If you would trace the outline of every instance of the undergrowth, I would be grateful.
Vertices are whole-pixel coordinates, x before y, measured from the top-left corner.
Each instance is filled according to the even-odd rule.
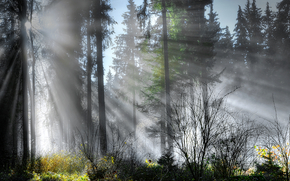
[[[96,161],[93,163],[89,161],[80,153],[75,153],[59,152],[61,153],[48,154],[38,158],[33,162],[30,161],[25,169],[20,165],[5,172],[0,172],[0,181],[25,181],[29,180],[34,181],[98,181],[105,180],[128,181],[165,180],[169,181],[170,180],[193,180],[193,177],[189,169],[186,164],[177,165],[174,156],[171,154],[167,153],[163,155],[157,160],[145,159],[141,161],[134,160],[134,165],[131,159],[122,159],[122,161],[116,161],[120,158],[108,155],[103,157],[96,157]],[[258,154],[262,160],[262,162],[247,170],[236,172],[233,176],[227,177],[216,177],[215,173],[219,171],[209,163],[206,164],[202,177],[199,181],[210,181],[214,180],[219,181],[233,181],[255,180],[259,181],[272,180],[285,180],[285,169],[278,165],[279,154],[275,160],[271,152],[258,148]]]

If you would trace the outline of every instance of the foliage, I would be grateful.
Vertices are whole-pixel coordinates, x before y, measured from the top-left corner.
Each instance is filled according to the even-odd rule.
[[[104,157],[100,159],[97,163],[98,164],[91,164],[89,168],[88,169],[88,175],[91,180],[101,179],[105,179],[112,180],[117,179],[117,173],[115,164],[115,160],[114,157],[110,156],[104,156]]]
[[[134,181],[135,180],[176,180],[176,179],[181,177],[181,170],[178,169],[176,165],[173,165],[173,158],[171,154],[170,153],[166,153],[159,158],[157,162],[155,162],[151,160],[146,159],[144,164],[138,167],[132,177]]]
[[[234,176],[227,179],[225,180],[230,181],[266,181],[266,179],[261,175],[249,175],[251,176],[247,175],[241,175],[239,176]]]
[[[170,152],[168,152],[164,154],[158,159],[157,164],[158,162],[158,164],[163,166],[164,168],[169,170],[170,171],[174,171],[177,167],[178,166],[174,164],[174,158],[172,153]]]
[[[256,146],[256,151],[258,151],[258,155],[262,158],[264,162],[261,164],[256,164],[257,169],[256,172],[256,173],[264,175],[268,180],[283,179],[284,177],[283,173],[282,168],[279,164],[279,161],[281,154],[277,155],[278,154],[274,151],[271,151],[266,148],[260,148],[262,147],[257,148]],[[275,147],[274,145],[273,148],[274,149],[280,146],[278,145]]]
[[[34,173],[33,175],[33,179],[32,177],[31,181],[64,181],[85,181],[89,180],[89,178],[87,174],[83,175],[73,174],[55,173],[51,172],[48,172],[40,174]]]
[[[62,152],[44,156],[40,157],[35,161],[34,166],[35,167],[31,167],[31,161],[28,166],[28,170],[33,171],[37,173],[45,173],[49,172],[58,173],[69,173],[67,174],[79,173],[83,172],[87,165],[87,161],[84,157],[79,154],[68,153],[62,151]]]
[[[0,181],[5,180],[19,181],[23,180],[42,181],[66,181],[107,180],[172,180],[192,180],[194,176],[192,175],[191,168],[198,169],[202,167],[195,165],[198,164],[193,162],[180,165],[176,165],[173,153],[164,153],[157,161],[149,159],[145,159],[145,161],[139,162],[136,159],[132,168],[132,161],[123,159],[117,166],[116,163],[116,159],[112,156],[107,155],[97,160],[95,165],[80,161],[85,158],[83,158],[77,154],[60,152],[62,153],[44,156],[36,159],[35,168],[30,167],[31,163],[29,163],[28,169],[24,171],[20,171],[21,169],[10,170],[10,172],[0,172]],[[197,180],[206,181],[216,180],[221,181],[249,181],[282,180],[286,177],[284,175],[285,169],[281,167],[279,161],[281,156],[277,150],[277,148],[281,146],[277,145],[269,149],[255,146],[257,153],[258,151],[259,158],[263,159],[263,163],[259,164],[256,164],[256,169],[251,168],[245,172],[235,172],[235,176],[224,174],[219,177],[215,176],[215,168],[209,160],[211,158],[205,158],[202,177]],[[69,166],[71,164],[75,164],[75,167]],[[63,169],[60,169],[61,165],[63,165]],[[219,161],[216,157],[215,161]],[[189,166],[190,163],[191,169]]]
[[[11,170],[8,172],[0,172],[0,181],[25,181],[31,179],[33,177],[32,174],[31,174],[26,170],[22,171],[18,170]]]

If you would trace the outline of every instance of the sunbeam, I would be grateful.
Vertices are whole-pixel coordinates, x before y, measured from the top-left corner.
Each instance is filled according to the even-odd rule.
[[[64,180],[199,180],[225,180],[251,178],[258,176],[271,180],[276,176],[279,180],[289,180],[290,176],[289,152],[290,130],[289,114],[290,86],[290,64],[289,60],[290,36],[289,20],[290,16],[290,0],[275,0],[270,3],[254,0],[229,2],[208,0],[179,1],[175,0],[126,0],[126,2],[114,0],[51,0],[47,1],[29,0],[0,1],[0,133],[0,176],[12,180],[24,177],[34,180],[58,178]],[[16,174],[20,167],[25,171]]]

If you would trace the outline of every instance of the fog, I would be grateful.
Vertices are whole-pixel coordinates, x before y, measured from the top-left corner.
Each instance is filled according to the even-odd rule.
[[[239,6],[233,5],[229,7],[229,12],[234,10],[235,22],[226,19],[224,12],[218,12],[215,7],[223,6],[225,1],[195,1],[191,2],[173,1],[164,5],[155,1],[142,2],[126,1],[127,9],[112,9],[110,3],[117,3],[105,0],[93,1],[61,0],[39,1],[27,1],[27,9],[21,17],[22,10],[6,1],[1,1],[1,7],[0,64],[0,86],[1,130],[4,134],[0,141],[0,145],[6,145],[0,152],[21,156],[27,151],[32,155],[37,155],[64,150],[71,152],[93,150],[94,154],[103,155],[120,151],[128,158],[133,157],[137,159],[152,158],[156,159],[168,150],[174,152],[180,162],[184,161],[182,150],[202,152],[204,157],[214,152],[214,146],[205,145],[203,129],[214,134],[207,141],[213,145],[235,132],[217,134],[218,130],[230,130],[231,126],[239,129],[239,124],[244,125],[267,126],[277,119],[285,128],[289,122],[290,106],[290,64],[289,60],[290,36],[289,18],[290,20],[289,1],[279,1],[276,8],[266,7],[266,2],[244,1],[237,1]],[[198,161],[202,160],[202,156],[191,160]],[[204,145],[209,150],[201,150]],[[163,32],[166,24],[167,31]],[[192,148],[192,144],[199,145]]]

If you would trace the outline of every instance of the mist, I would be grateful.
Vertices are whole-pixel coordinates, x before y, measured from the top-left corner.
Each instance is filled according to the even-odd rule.
[[[213,174],[215,178],[225,178],[236,175],[235,168],[246,171],[255,166],[258,161],[254,146],[264,146],[269,149],[278,145],[288,147],[289,143],[290,85],[290,52],[290,20],[289,1],[281,0],[273,7],[273,3],[250,1],[242,1],[237,5],[229,5],[229,12],[235,11],[235,22],[225,19],[224,12],[216,11],[215,6],[219,7],[226,3],[210,0],[176,1],[147,1],[127,0],[125,8],[114,9],[111,4],[119,4],[111,0],[84,1],[70,0],[17,0],[9,2],[1,0],[0,13],[2,18],[0,22],[0,130],[2,134],[0,138],[0,168],[6,169],[18,165],[25,165],[39,157],[49,154],[66,152],[76,154],[82,153],[85,159],[94,167],[103,158],[112,157],[116,163],[128,162],[133,173],[137,173],[138,167],[141,163],[150,159],[162,166],[162,156],[168,154],[174,157],[174,163],[181,168],[184,164],[190,176],[198,180],[204,176],[207,168],[217,169]],[[228,161],[226,166],[232,171],[218,170],[218,165],[226,162],[217,162],[216,158]],[[283,161],[276,161],[281,167],[289,168]],[[288,170],[284,171],[288,180]],[[120,171],[118,166],[113,169]]]

